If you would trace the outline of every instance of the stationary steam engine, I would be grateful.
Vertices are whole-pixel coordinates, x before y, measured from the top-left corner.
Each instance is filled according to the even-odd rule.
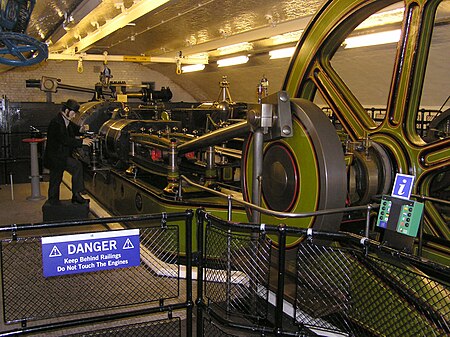
[[[422,25],[421,20],[405,21],[408,30],[415,33],[398,46],[386,114],[379,120],[373,119],[335,71],[330,60],[350,32],[368,17],[393,2],[358,0],[360,6],[346,7],[325,6],[314,18],[303,35],[289,67],[282,90],[264,98],[257,104],[236,104],[224,94],[217,102],[193,104],[146,100],[144,105],[134,107],[115,101],[92,102],[83,106],[76,122],[80,125],[88,125],[95,144],[92,151],[85,149],[79,154],[86,164],[86,187],[114,213],[123,214],[177,211],[203,206],[220,216],[237,221],[251,221],[259,223],[285,223],[290,226],[330,230],[347,229],[349,224],[357,223],[365,214],[338,214],[307,217],[296,219],[281,216],[275,217],[252,211],[236,202],[231,204],[226,195],[283,213],[302,213],[378,202],[381,195],[391,192],[396,173],[410,174],[416,177],[413,195],[425,202],[423,228],[426,249],[425,256],[449,256],[449,209],[446,203],[438,203],[435,199],[448,200],[450,187],[449,110],[440,113],[425,137],[420,136],[417,129],[418,102],[408,98],[416,96],[424,82],[417,76],[426,72],[416,71],[418,63],[424,70],[429,44],[417,42],[432,34],[413,25]],[[330,111],[328,116],[313,102],[318,93]],[[434,15],[425,15],[427,29],[432,30]],[[435,10],[433,6],[424,6],[424,12]]]
[[[327,115],[317,106],[305,99],[291,99],[285,91],[263,98],[260,104],[238,104],[226,99],[222,102],[195,104],[162,102],[134,107],[115,101],[90,102],[83,105],[75,121],[79,125],[88,125],[88,136],[94,138],[94,147],[82,149],[78,154],[86,165],[86,184],[89,190],[116,214],[129,214],[183,209],[204,206],[226,217],[229,205],[226,199],[215,196],[214,191],[234,196],[272,210],[296,213],[366,204],[375,201],[374,197],[388,193],[392,185],[396,168],[389,151],[376,142],[368,140],[350,142],[344,132],[337,132]],[[362,214],[345,215],[339,214],[298,219],[283,219],[288,225],[334,230],[340,229],[342,220],[355,222]],[[236,202],[233,206],[233,220],[239,221],[272,222],[280,220],[246,210]],[[445,185],[437,190],[447,193]],[[209,191],[195,185],[207,187]]]

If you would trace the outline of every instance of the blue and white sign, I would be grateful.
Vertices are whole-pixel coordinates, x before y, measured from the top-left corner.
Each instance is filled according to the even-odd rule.
[[[398,198],[405,199],[410,199],[410,196],[412,192],[415,176],[402,174],[397,173],[395,179],[394,184],[391,195]]]
[[[140,262],[140,252],[139,229],[132,229],[93,233],[45,237],[42,238],[42,251],[43,269],[44,277],[59,276],[63,275],[121,268],[139,266]]]

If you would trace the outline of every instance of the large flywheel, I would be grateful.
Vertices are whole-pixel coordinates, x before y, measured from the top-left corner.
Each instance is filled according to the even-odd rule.
[[[414,194],[432,197],[433,184],[447,176],[450,169],[450,138],[440,138],[427,143],[418,133],[416,126],[420,100],[423,88],[436,11],[443,0],[405,0],[400,41],[397,45],[394,68],[388,95],[387,112],[385,118],[380,122],[373,119],[334,68],[330,60],[348,35],[369,16],[389,6],[400,2],[392,0],[328,0],[322,7],[306,29],[298,45],[290,64],[283,88],[290,96],[314,101],[317,94],[325,101],[339,121],[351,141],[355,142],[367,140],[376,144],[391,167],[396,172],[414,175],[416,179]],[[426,201],[425,206],[425,231],[431,235],[450,240],[450,231],[448,219],[432,202]],[[374,171],[368,165],[366,171]]]
[[[293,137],[281,139],[265,143],[263,150],[263,171],[261,185],[262,203],[264,207],[277,211],[298,213],[326,209],[344,207],[346,198],[346,170],[343,149],[334,128],[327,117],[315,104],[303,99],[291,99],[291,106],[293,117]],[[262,215],[261,223],[271,223],[282,222],[288,225],[303,228],[313,227],[317,229],[330,230],[338,230],[342,214],[324,216],[298,219],[275,219]],[[247,139],[243,155],[243,183],[244,199],[251,200],[252,183],[253,147],[253,136]]]

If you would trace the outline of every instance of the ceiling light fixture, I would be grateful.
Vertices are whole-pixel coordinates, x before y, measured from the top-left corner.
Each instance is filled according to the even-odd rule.
[[[401,22],[403,18],[404,12],[404,7],[394,9],[376,13],[372,15],[355,28],[355,30],[367,29],[384,25],[392,24]]]
[[[203,64],[193,64],[195,65],[182,66],[182,73],[194,72],[203,70],[205,69],[205,65]]]
[[[291,57],[294,53],[295,51],[295,47],[291,47],[287,48],[278,49],[270,51],[269,52],[270,59],[274,59],[285,58]]]
[[[376,33],[362,35],[350,37],[346,39],[343,43],[345,49],[361,47],[377,45],[392,43],[395,43],[399,41],[401,33],[401,29],[396,29],[398,30],[394,30]]]
[[[126,10],[125,6],[123,2],[118,2],[114,4],[114,7],[119,10],[121,10],[121,11],[123,14]]]
[[[223,67],[247,63],[249,61],[249,57],[247,56],[238,56],[234,57],[228,58],[218,60],[217,63],[218,67]]]

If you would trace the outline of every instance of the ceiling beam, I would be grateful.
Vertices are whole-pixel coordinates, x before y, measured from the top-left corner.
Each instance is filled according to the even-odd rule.
[[[272,26],[265,27],[230,36],[220,39],[180,49],[183,55],[191,55],[205,53],[216,49],[222,47],[239,43],[256,41],[270,38],[279,35],[305,29],[312,16],[308,16],[288,21]],[[178,51],[176,52],[171,52],[164,54],[165,57],[169,56],[173,56],[179,53]]]
[[[118,15],[114,18],[108,21],[103,25],[98,27],[96,31],[82,38],[77,42],[71,45],[61,53],[66,54],[72,54],[86,51],[91,45],[104,38],[116,31],[122,28],[128,24],[145,15],[168,2],[170,0],[156,0],[148,1],[145,0],[136,2],[129,8],[125,9]],[[92,21],[96,21],[93,18]]]
[[[176,57],[157,57],[133,55],[113,55],[87,54],[83,53],[73,54],[49,53],[48,60],[67,61],[96,61],[105,62],[103,61],[112,62],[125,62],[148,63],[175,63],[180,62],[180,64],[208,64],[208,57],[206,56],[202,58],[200,57],[184,57],[180,58]]]

